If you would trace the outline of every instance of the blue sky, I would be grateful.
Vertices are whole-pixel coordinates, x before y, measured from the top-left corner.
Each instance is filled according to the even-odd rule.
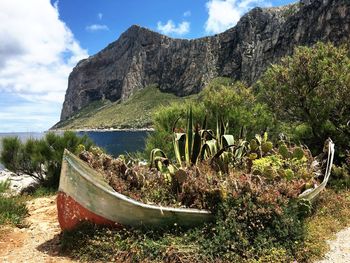
[[[62,105],[67,84],[68,75],[79,60],[94,54],[118,38],[120,34],[133,24],[137,24],[176,38],[196,38],[221,32],[235,25],[241,16],[255,6],[277,6],[295,2],[290,0],[165,0],[130,0],[126,1],[114,0],[61,0],[57,1],[49,0],[0,0],[0,132],[43,131],[49,128],[59,120]]]

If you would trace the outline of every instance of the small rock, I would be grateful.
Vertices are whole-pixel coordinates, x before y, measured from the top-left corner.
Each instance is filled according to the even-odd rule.
[[[25,174],[16,174],[8,170],[4,170],[0,171],[0,182],[2,182],[6,180],[10,180],[10,184],[9,189],[10,195],[20,195],[26,193],[30,193],[34,191],[39,185],[39,183],[36,179],[29,175]]]

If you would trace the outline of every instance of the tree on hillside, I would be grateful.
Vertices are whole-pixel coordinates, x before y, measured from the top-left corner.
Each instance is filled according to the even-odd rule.
[[[338,148],[343,150],[349,146],[350,134],[349,124],[350,116],[350,60],[349,51],[346,46],[336,47],[331,44],[318,43],[312,47],[299,47],[295,49],[293,56],[285,57],[280,64],[271,66],[256,85],[258,89],[260,99],[269,105],[279,120],[286,121],[295,124],[293,132],[297,134],[301,140],[307,141],[310,144],[321,146],[323,141],[328,137],[332,137],[336,142]]]

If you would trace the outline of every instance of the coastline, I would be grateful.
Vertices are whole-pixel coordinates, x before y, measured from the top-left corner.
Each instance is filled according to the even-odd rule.
[[[77,132],[111,132],[116,131],[127,132],[131,132],[148,131],[152,132],[156,129],[152,128],[83,128],[79,129],[50,129],[47,131],[44,132],[51,132],[49,131],[58,132],[70,131]]]

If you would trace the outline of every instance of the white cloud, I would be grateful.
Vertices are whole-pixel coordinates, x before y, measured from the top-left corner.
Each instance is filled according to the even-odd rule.
[[[229,28],[234,26],[239,20],[241,16],[254,7],[258,5],[264,7],[271,6],[271,3],[265,0],[209,0],[206,5],[208,12],[208,18],[205,24],[205,29],[207,33],[219,33],[224,31]]]
[[[191,12],[189,9],[187,12],[186,10],[183,14],[184,17],[190,17],[191,16]]]
[[[176,26],[172,20],[168,20],[166,24],[163,24],[163,23],[159,21],[157,24],[157,28],[161,33],[169,35],[168,34],[182,35],[187,34],[190,30],[190,23],[186,21],[184,21],[180,23]]]
[[[30,114],[35,111],[40,113],[42,117],[42,123],[49,119],[59,119],[60,107],[57,106],[62,104],[67,86],[69,73],[79,60],[88,56],[87,50],[82,49],[71,31],[64,22],[60,20],[56,1],[52,6],[49,0],[0,0],[0,7],[0,103],[5,100],[4,94],[10,94],[19,98],[24,98],[26,102],[26,108],[32,109],[24,112],[14,111],[11,116],[15,123],[16,115],[18,120],[24,117],[30,119]],[[33,127],[45,126],[47,128],[54,123],[45,123],[44,125],[37,120],[37,123],[31,123]],[[56,108],[54,114],[51,110],[47,112],[47,117],[44,117],[46,113],[45,108]],[[18,99],[18,104],[14,107],[21,108],[22,99]],[[11,110],[5,106],[1,110],[3,113]],[[4,129],[1,122],[0,124],[0,130]]]
[[[37,101],[35,108],[31,102],[25,102],[18,104],[14,105],[10,105],[7,107],[2,109],[0,113],[0,132],[6,131],[9,132],[34,131],[41,131],[46,130],[56,122],[58,118],[57,114],[61,109],[61,104],[53,103],[55,104],[50,103]]]
[[[103,16],[103,15],[100,11],[97,15],[98,19],[101,20],[102,20]]]
[[[107,25],[99,24],[91,24],[93,25],[86,26],[86,30],[90,32],[101,31],[109,31],[109,29]]]

